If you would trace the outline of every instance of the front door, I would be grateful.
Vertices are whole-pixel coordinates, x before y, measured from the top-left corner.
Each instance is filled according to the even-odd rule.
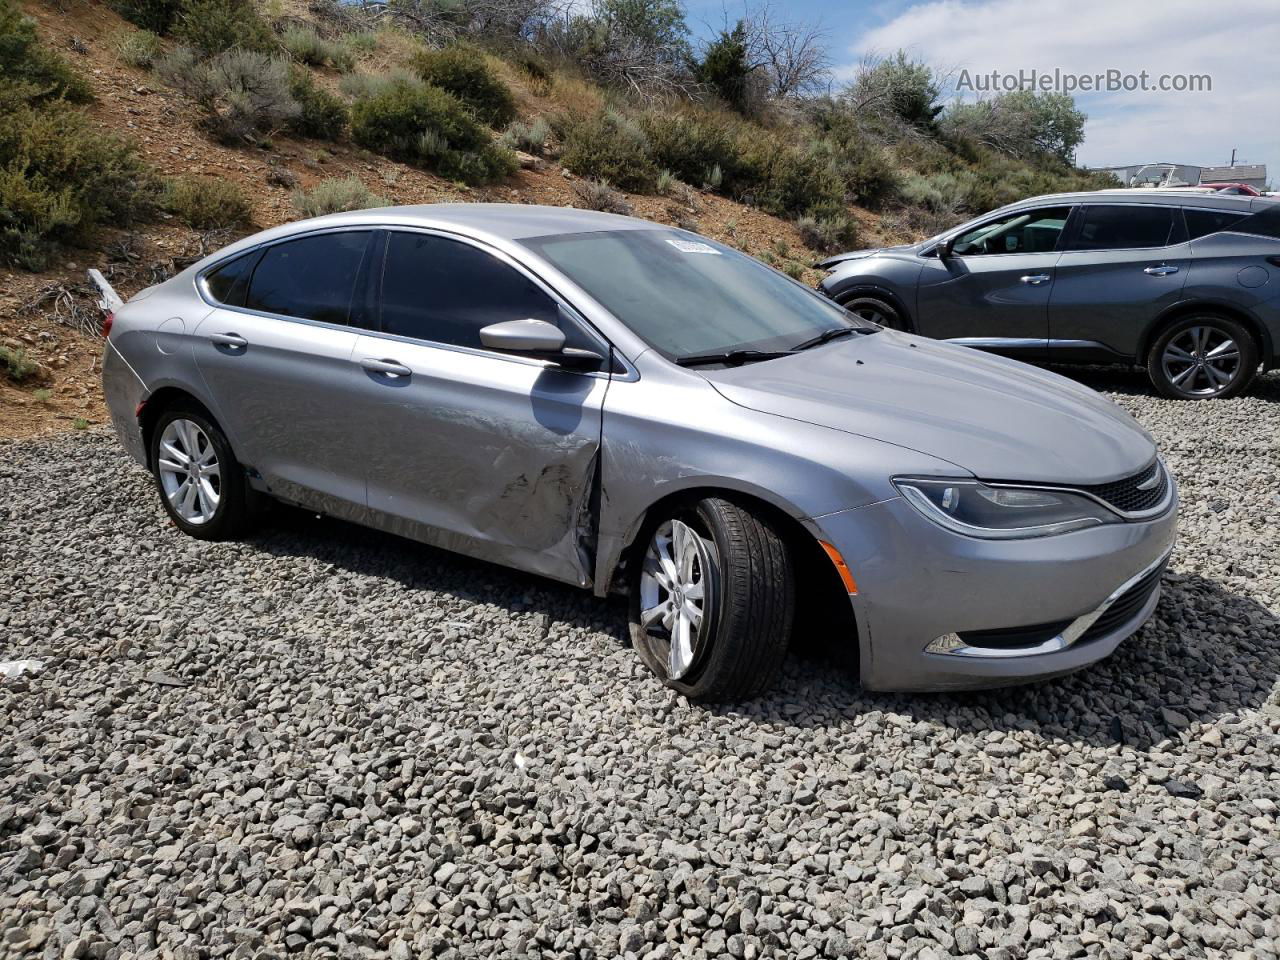
[[[205,290],[219,305],[198,325],[192,336],[195,359],[218,407],[215,413],[234,444],[239,459],[258,472],[273,495],[342,516],[365,506],[365,478],[353,429],[352,400],[361,386],[360,371],[350,363],[358,332],[351,324],[358,289],[362,287],[373,232],[365,230],[322,233],[280,243],[228,265],[225,270],[243,269],[244,274],[228,281],[218,270],[206,280]]]
[[[1070,215],[1071,207],[1052,207],[1007,214],[982,222],[954,238],[950,256],[929,258],[920,275],[917,298],[917,329],[921,334],[1028,359],[1043,359],[1048,338],[1048,311],[1063,230]]]
[[[480,346],[479,329],[495,322],[532,318],[560,324],[570,345],[605,349],[542,285],[502,255],[473,243],[421,231],[388,231],[381,283],[378,330],[359,336],[353,359],[364,380],[361,401],[369,503],[383,527],[460,552],[517,566],[580,585],[590,584],[594,528],[592,497],[598,465],[603,400],[609,384],[608,372],[570,372],[545,361],[496,353]]]
[[[1049,358],[1067,360],[1102,360],[1135,357],[1145,330],[1156,317],[1179,300],[1189,269],[1191,255],[1180,208],[1163,205],[1133,203],[1085,205],[1059,262],[1049,308]]]

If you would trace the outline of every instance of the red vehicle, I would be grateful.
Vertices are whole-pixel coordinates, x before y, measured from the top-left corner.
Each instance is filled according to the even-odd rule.
[[[1262,196],[1262,192],[1251,186],[1243,183],[1221,182],[1213,182],[1211,183],[1202,183],[1192,186],[1181,186],[1176,189],[1209,189],[1218,193],[1247,196]]]

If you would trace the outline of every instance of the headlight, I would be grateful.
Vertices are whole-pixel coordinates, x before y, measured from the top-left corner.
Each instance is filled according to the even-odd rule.
[[[1116,515],[1092,499],[1076,493],[1030,487],[992,487],[975,480],[897,478],[893,482],[908,501],[929,519],[954,532],[983,539],[1011,539],[1047,536],[1120,520]]]

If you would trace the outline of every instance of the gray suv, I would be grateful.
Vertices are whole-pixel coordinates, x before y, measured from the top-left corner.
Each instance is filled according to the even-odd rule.
[[[919,244],[841,254],[822,263],[829,272],[819,289],[860,316],[897,329],[1037,362],[1129,363],[1144,366],[1157,389],[1172,398],[1195,399],[1235,396],[1245,390],[1259,370],[1274,365],[1280,344],[1280,202],[1271,199],[1152,190],[1119,190],[1043,196],[1008,205]]]

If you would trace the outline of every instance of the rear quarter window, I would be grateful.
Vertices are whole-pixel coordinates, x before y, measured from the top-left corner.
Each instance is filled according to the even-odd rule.
[[[1223,210],[1188,209],[1184,211],[1190,241],[1211,234],[1231,229],[1245,219],[1246,214],[1239,211]]]
[[[221,304],[239,307],[244,306],[250,276],[261,251],[256,250],[225,262],[204,276],[205,289],[211,299]]]

